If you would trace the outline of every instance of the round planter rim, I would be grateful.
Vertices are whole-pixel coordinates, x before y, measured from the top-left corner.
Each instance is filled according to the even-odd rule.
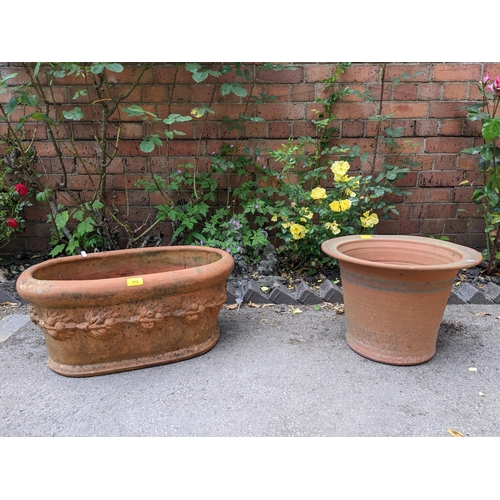
[[[348,235],[326,240],[321,246],[323,252],[330,256],[342,261],[350,263],[384,269],[420,271],[429,270],[440,270],[463,269],[473,267],[479,264],[482,260],[481,254],[477,251],[468,247],[447,241],[419,236],[393,235]],[[405,243],[412,242],[418,245],[436,248],[443,248],[451,252],[457,253],[461,256],[458,260],[454,260],[447,263],[423,265],[415,264],[397,264],[356,258],[346,254],[342,251],[342,247],[354,243],[361,245],[369,245],[372,240],[380,240],[386,243],[395,245]]]

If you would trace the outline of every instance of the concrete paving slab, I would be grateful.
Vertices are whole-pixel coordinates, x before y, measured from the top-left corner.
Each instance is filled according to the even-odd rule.
[[[7,340],[11,335],[16,333],[18,330],[30,322],[30,317],[27,315],[12,314],[5,317],[0,320],[0,342]]]

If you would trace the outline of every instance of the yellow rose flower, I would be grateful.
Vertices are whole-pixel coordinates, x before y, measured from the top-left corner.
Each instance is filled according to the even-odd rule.
[[[370,228],[374,227],[379,221],[378,215],[374,213],[372,214],[371,215],[369,211],[365,211],[367,212],[364,212],[362,217],[360,217],[361,224],[363,227]]]
[[[340,233],[340,229],[338,226],[337,222],[333,221],[335,222],[330,223],[330,222],[325,223],[324,226],[327,229],[331,230],[331,232],[335,235],[336,235]]]
[[[348,178],[346,174],[350,167],[349,163],[345,161],[337,161],[332,164],[331,169],[332,173],[334,174],[334,178],[336,182],[339,182],[348,180]]]
[[[339,202],[341,211],[345,211],[349,209],[351,206],[351,201],[348,199],[344,199]]]
[[[290,231],[294,239],[298,240],[304,238],[307,232],[307,229],[302,225],[294,223],[290,227]]]
[[[332,211],[336,212],[340,212],[341,211],[340,204],[338,201],[334,201],[330,203],[329,206],[330,207]]]
[[[276,222],[278,220],[278,216],[276,213],[272,216],[271,221]]]
[[[282,226],[282,227],[286,229],[287,228],[291,226],[292,224],[289,222],[285,222],[287,223],[283,223]]]
[[[198,108],[193,108],[191,111],[191,115],[192,115],[197,118],[199,118],[203,116],[204,112]]]
[[[326,198],[327,194],[325,189],[321,187],[315,187],[311,192],[311,198],[318,200]]]
[[[345,191],[348,196],[352,197],[356,197],[356,193],[348,188],[347,187]]]
[[[314,213],[307,208],[306,207],[302,207],[300,210],[301,219],[303,222],[307,222],[307,219],[312,219]]]

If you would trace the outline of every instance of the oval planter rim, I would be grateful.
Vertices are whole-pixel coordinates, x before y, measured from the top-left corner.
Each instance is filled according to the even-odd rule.
[[[447,241],[419,236],[393,235],[350,235],[330,239],[325,241],[321,246],[323,252],[336,259],[348,263],[389,270],[422,271],[437,271],[469,268],[478,265],[482,260],[481,254],[477,251],[468,247]],[[426,246],[433,249],[442,248],[452,253],[454,252],[459,254],[461,258],[445,263],[424,265],[416,264],[403,264],[389,263],[381,261],[373,261],[358,258],[348,255],[342,251],[342,247],[350,244],[369,245],[372,240],[379,240],[388,244],[393,244],[414,243],[422,247]]]
[[[27,301],[35,301],[41,304],[49,304],[56,300],[61,304],[73,301],[91,288],[97,292],[95,302],[99,302],[104,296],[114,296],[117,303],[136,295],[155,295],[159,289],[165,292],[169,288],[172,293],[186,293],[194,286],[206,288],[219,279],[221,274],[229,275],[233,267],[233,257],[224,250],[205,246],[185,245],[187,246],[153,247],[117,250],[93,253],[85,257],[79,255],[55,258],[34,265],[25,270],[19,277],[17,281],[17,290]],[[147,253],[175,253],[181,251],[202,254],[218,254],[221,258],[215,261],[191,268],[152,273],[136,273],[119,277],[67,280],[38,279],[33,276],[40,269],[56,267],[61,263],[70,264],[78,263],[81,259],[109,259],[118,258],[126,252],[130,255],[143,255]],[[127,285],[127,279],[136,277],[142,277],[144,285],[139,287]],[[62,285],[65,289],[64,295],[60,294]]]

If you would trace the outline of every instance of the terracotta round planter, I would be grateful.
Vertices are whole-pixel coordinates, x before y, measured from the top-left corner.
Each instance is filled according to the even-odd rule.
[[[178,246],[121,250],[53,259],[31,267],[21,274],[17,282],[17,290],[21,297],[32,304],[31,319],[44,333],[50,358],[48,364],[53,371],[68,376],[89,376],[129,370],[183,360],[205,353],[215,345],[219,337],[217,322],[219,313],[226,299],[226,280],[232,271],[234,263],[230,254],[216,248],[192,246]]]
[[[323,252],[339,261],[340,266],[346,318],[346,341],[353,350],[364,357],[384,363],[398,365],[412,365],[426,362],[434,356],[440,324],[458,270],[475,266],[481,262],[481,254],[473,249],[441,240],[415,236],[355,235],[326,240],[322,245]]]

